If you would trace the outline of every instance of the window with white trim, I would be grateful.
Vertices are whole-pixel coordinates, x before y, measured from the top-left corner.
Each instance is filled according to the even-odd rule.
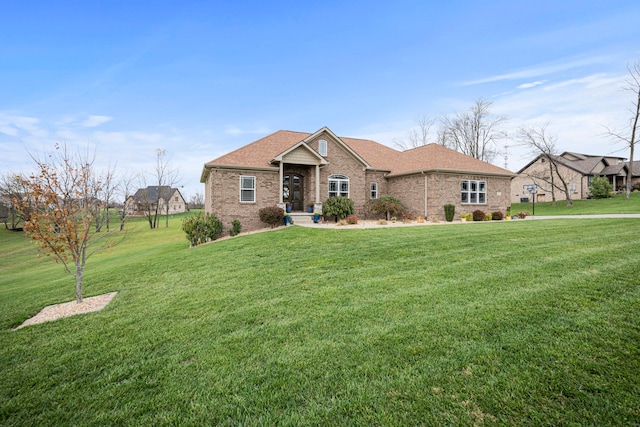
[[[372,182],[370,186],[370,198],[373,199],[377,199],[378,197],[378,185],[376,182]]]
[[[321,156],[327,156],[327,141],[323,139],[322,139],[318,141],[318,151]]]
[[[329,176],[329,187],[328,196],[331,197],[336,196],[340,196],[349,197],[349,178],[344,175],[336,174]]]
[[[461,200],[462,204],[486,204],[486,181],[470,180],[463,180],[461,184]]]
[[[240,202],[256,202],[255,186],[256,180],[255,176],[240,176]]]

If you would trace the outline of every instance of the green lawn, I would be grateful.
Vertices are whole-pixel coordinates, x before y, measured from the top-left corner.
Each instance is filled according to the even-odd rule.
[[[148,230],[143,222],[128,224],[128,237],[121,245],[89,261],[84,296],[120,291],[105,310],[11,331],[45,305],[73,300],[73,280],[49,259],[35,259],[35,248],[17,233],[0,230],[0,425],[594,425],[640,425],[640,264],[638,260],[640,219],[518,221],[375,229],[309,229],[293,227],[235,238],[191,249],[179,229],[179,219],[172,219],[168,229]]]
[[[609,199],[596,199],[574,200],[572,206],[566,206],[566,199],[558,199],[556,206],[552,206],[552,202],[535,203],[535,216],[571,215],[600,214],[619,214],[640,213],[640,192],[632,192],[630,200],[626,200],[625,195],[621,194],[616,195]],[[516,215],[520,211],[524,211],[533,212],[533,207],[531,202],[527,203],[515,203],[511,205],[511,211],[512,215]]]

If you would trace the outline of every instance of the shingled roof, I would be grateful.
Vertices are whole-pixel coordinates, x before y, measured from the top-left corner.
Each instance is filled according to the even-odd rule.
[[[391,175],[402,175],[436,170],[443,171],[469,172],[496,175],[515,175],[510,171],[466,155],[437,144],[431,144],[404,151],[400,151],[371,140],[345,137],[338,137],[342,142],[370,165],[372,169],[386,171]],[[213,160],[205,164],[205,168],[222,167],[278,168],[272,162],[279,154],[313,134],[308,133],[280,130]]]
[[[158,189],[160,189],[160,197],[164,200],[169,200],[176,191],[180,192],[177,188],[173,188],[168,186],[149,186],[142,189],[138,189],[132,198],[137,202],[141,202],[154,201],[158,199]]]

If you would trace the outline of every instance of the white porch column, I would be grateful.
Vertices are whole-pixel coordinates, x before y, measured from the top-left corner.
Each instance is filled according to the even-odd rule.
[[[316,166],[316,180],[315,185],[316,183],[315,194],[315,199],[316,203],[320,203],[320,167],[318,163]]]
[[[284,161],[280,161],[279,168],[279,203],[283,205],[283,174],[284,176],[283,170],[284,164],[283,166]]]

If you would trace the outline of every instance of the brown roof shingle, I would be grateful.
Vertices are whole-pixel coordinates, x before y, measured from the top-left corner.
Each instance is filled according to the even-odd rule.
[[[401,152],[392,148],[371,140],[345,137],[339,139],[344,143],[375,169],[389,171],[391,175],[398,175],[435,169],[440,170],[463,171],[482,173],[506,175],[514,175],[510,171],[465,155],[438,144],[430,144]],[[308,133],[280,130],[224,155],[205,164],[207,166],[274,167],[271,161],[279,154],[311,135]]]

